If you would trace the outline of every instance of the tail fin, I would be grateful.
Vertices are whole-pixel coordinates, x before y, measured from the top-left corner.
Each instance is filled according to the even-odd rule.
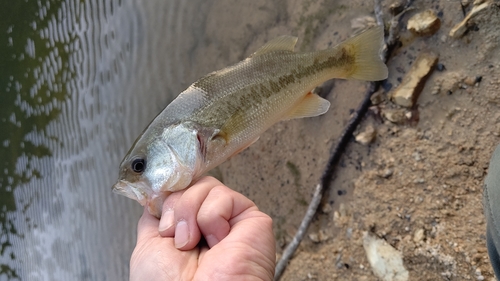
[[[355,57],[355,61],[349,76],[345,78],[348,78],[371,81],[377,81],[386,79],[388,76],[388,71],[387,67],[380,57],[380,52],[384,45],[383,27],[377,26],[379,27],[372,28],[354,37],[347,40],[339,45],[338,48],[342,48],[345,47]]]

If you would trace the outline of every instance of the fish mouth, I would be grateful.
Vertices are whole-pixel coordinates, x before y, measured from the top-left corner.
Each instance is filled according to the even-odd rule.
[[[144,184],[140,183],[136,184],[133,184],[124,180],[120,180],[112,187],[112,191],[117,194],[122,195],[129,198],[137,201],[143,206],[147,203],[148,195],[144,190],[146,190]]]
[[[145,183],[141,182],[135,183],[133,184],[127,181],[123,180],[119,180],[112,188],[113,192],[117,194],[122,195],[129,198],[137,201],[143,206],[147,206],[149,213],[157,218],[161,218],[163,203],[165,199],[171,192],[162,192],[158,194],[155,193],[149,194],[144,191],[150,189]]]

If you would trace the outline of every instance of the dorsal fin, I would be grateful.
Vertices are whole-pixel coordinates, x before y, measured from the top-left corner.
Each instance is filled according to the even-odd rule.
[[[278,37],[268,42],[249,57],[253,57],[265,54],[272,51],[288,51],[293,52],[294,50],[295,45],[298,39],[297,37],[287,35],[283,35],[283,36]]]

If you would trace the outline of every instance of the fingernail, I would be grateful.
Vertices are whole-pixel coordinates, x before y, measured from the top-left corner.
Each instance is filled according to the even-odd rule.
[[[220,242],[215,236],[216,235],[207,235],[205,238],[206,241],[209,247],[211,248]]]
[[[167,210],[162,216],[161,221],[160,219],[159,229],[158,227],[159,232],[162,232],[170,228],[174,225],[175,221],[174,212],[173,210]]]
[[[176,248],[181,248],[186,245],[189,241],[189,230],[188,225],[186,221],[181,220],[177,223],[175,231],[175,235],[174,239]]]

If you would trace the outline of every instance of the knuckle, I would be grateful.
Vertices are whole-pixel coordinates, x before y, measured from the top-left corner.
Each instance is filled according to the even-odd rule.
[[[210,195],[219,195],[229,192],[227,191],[232,191],[229,188],[221,184],[214,186],[210,192]]]

